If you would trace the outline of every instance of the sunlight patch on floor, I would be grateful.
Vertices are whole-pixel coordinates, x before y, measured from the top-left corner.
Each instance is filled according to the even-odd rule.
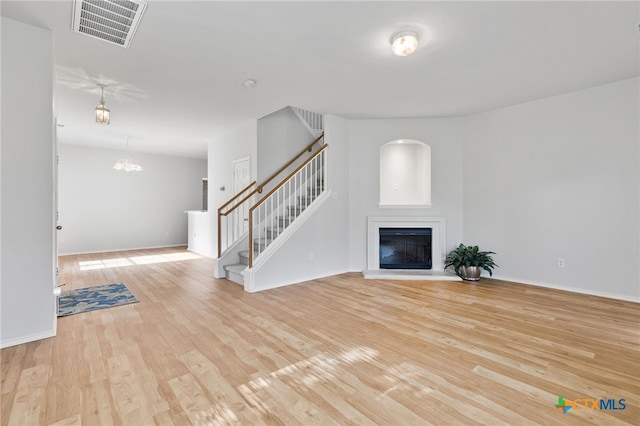
[[[387,390],[380,395],[378,399],[395,391],[412,394],[418,398],[435,391],[432,387],[423,382],[428,375],[427,372],[409,363],[401,363],[401,364],[389,367],[386,374],[383,377]]]
[[[234,412],[226,404],[222,403],[223,404],[218,403],[204,411],[201,411],[195,414],[195,426],[215,426],[239,424],[240,421]]]
[[[370,362],[378,356],[379,352],[373,349],[366,347],[358,347],[350,350],[345,351],[334,357],[328,354],[322,353],[279,369],[270,373],[265,376],[257,378],[246,384],[241,385],[238,389],[245,399],[253,403],[257,409],[264,413],[268,412],[267,407],[262,403],[260,403],[261,399],[257,394],[262,390],[269,388],[273,382],[285,376],[297,383],[301,384],[307,387],[311,387],[318,382],[323,382],[335,378],[337,374],[337,369],[343,365],[349,365],[359,362]]]
[[[255,408],[264,414],[269,413],[268,400],[268,393],[287,383],[300,392],[325,384],[329,381],[339,381],[349,370],[351,365],[362,363],[370,364],[385,373],[373,378],[381,387],[375,399],[381,400],[392,398],[391,394],[399,392],[403,394],[412,394],[415,398],[420,399],[436,390],[430,385],[428,378],[428,372],[409,363],[405,363],[389,366],[378,361],[380,353],[376,350],[368,347],[360,346],[340,353],[336,357],[329,354],[321,353],[266,374],[238,387],[240,394]]]
[[[199,259],[202,257],[201,256],[190,252],[175,252],[175,253],[141,256],[128,257],[82,261],[79,262],[79,267],[81,271],[95,270],[116,267],[123,267],[137,265],[144,265],[180,261]]]

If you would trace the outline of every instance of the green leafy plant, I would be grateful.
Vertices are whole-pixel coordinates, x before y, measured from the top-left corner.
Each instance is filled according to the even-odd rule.
[[[466,246],[461,243],[457,248],[449,252],[445,260],[445,268],[449,267],[453,267],[456,274],[462,276],[461,268],[473,266],[482,268],[488,272],[491,277],[492,275],[492,269],[498,266],[494,261],[491,255],[497,253],[489,251],[480,251],[478,246]]]

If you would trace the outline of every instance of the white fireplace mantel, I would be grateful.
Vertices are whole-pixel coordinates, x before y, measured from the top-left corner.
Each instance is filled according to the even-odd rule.
[[[363,271],[365,278],[379,278],[384,277],[398,279],[445,279],[460,280],[460,277],[444,272],[444,260],[446,256],[446,221],[444,217],[410,217],[368,216],[367,221],[367,270]],[[432,228],[432,270],[381,270],[379,258],[380,249],[379,244],[379,228]]]

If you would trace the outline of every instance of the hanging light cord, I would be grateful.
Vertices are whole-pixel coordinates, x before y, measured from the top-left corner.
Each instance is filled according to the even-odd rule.
[[[101,84],[98,84],[99,87],[100,85],[101,91],[101,97],[100,104],[104,106],[104,89],[105,85]]]

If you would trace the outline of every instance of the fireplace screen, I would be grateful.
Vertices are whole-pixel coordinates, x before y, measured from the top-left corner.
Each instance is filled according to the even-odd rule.
[[[432,264],[431,250],[432,232],[432,228],[379,228],[379,249],[380,269],[432,269]]]

